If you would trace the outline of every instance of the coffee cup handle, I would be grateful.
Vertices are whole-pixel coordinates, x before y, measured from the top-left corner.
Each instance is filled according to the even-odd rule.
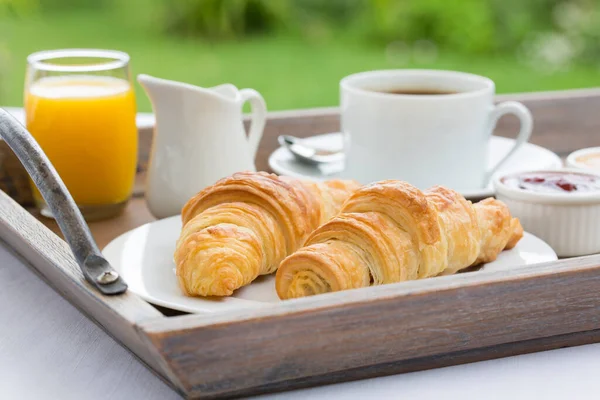
[[[260,93],[253,89],[241,89],[240,92],[242,99],[242,105],[246,102],[250,102],[251,108],[251,122],[247,138],[252,159],[254,159],[259,146],[260,141],[262,137],[266,121],[267,113],[266,103]]]
[[[484,183],[485,187],[500,166],[504,164],[515,152],[520,147],[529,140],[532,132],[533,124],[533,120],[530,111],[521,103],[513,101],[508,101],[496,105],[490,114],[490,132],[493,132],[499,119],[506,114],[513,114],[520,120],[520,130],[516,138],[515,143],[508,153],[494,166],[490,170],[486,172]]]

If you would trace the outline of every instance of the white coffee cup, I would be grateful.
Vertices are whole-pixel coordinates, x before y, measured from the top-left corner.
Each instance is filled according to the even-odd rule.
[[[471,190],[486,186],[494,172],[530,137],[533,123],[529,110],[520,103],[512,101],[494,105],[495,86],[493,81],[484,77],[461,72],[434,70],[383,70],[359,73],[343,78],[341,82],[341,125],[345,143],[346,163],[343,176],[365,183],[387,179],[398,179],[407,181],[422,189],[437,185],[443,185],[459,190]],[[493,168],[488,169],[488,142],[499,118],[506,114],[513,114],[520,119],[520,129],[514,147]],[[397,94],[392,92],[415,92],[436,94]]]

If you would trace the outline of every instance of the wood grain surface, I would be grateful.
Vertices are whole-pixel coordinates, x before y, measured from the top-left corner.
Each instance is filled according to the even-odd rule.
[[[101,221],[90,222],[88,225],[98,245],[101,249],[108,244],[111,240],[124,233],[132,229],[156,219],[150,213],[146,205],[144,197],[133,197],[130,201],[122,214],[114,218]],[[59,227],[53,219],[42,216],[36,209],[28,209],[42,223],[52,231],[62,237]]]
[[[139,324],[149,341],[161,351],[176,375],[180,376],[184,391],[192,397],[244,395],[381,375],[504,356],[528,351],[527,341],[535,350],[585,343],[598,339],[597,331],[600,327],[600,254],[502,272],[457,275],[360,289],[282,302],[273,307],[220,314],[195,315],[147,320]]]

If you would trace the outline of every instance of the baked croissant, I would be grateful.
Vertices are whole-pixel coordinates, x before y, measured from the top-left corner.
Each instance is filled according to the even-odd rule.
[[[340,214],[313,232],[304,246],[283,260],[276,274],[276,290],[281,299],[295,298],[329,292],[416,279],[451,273],[479,263],[493,261],[502,250],[515,246],[524,233],[518,219],[512,218],[506,204],[492,198],[473,204],[455,191],[439,186],[434,187],[424,192],[404,182],[388,180],[361,187],[345,203]]]
[[[183,229],[177,243],[174,258],[180,286],[187,295],[212,296],[229,296],[237,289],[250,283],[260,275],[269,274],[275,271],[283,258],[303,245],[308,235],[321,224],[338,213],[343,203],[359,185],[353,181],[333,180],[321,183],[307,182],[260,172],[256,173],[245,172],[232,175],[203,190],[189,200],[182,210]]]

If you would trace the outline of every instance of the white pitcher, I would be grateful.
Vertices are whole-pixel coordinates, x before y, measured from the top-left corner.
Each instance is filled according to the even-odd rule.
[[[253,89],[237,89],[233,84],[225,84],[210,88],[203,88],[184,83],[166,80],[139,74],[138,79],[151,101],[156,120],[148,170],[146,193],[147,204],[152,214],[158,219],[179,214],[184,204],[195,194],[202,189],[213,184],[219,179],[240,171],[255,171],[254,159],[264,128],[266,117],[266,105],[261,95]],[[244,131],[242,108],[246,101],[250,102],[252,109],[252,120],[248,135]]]

